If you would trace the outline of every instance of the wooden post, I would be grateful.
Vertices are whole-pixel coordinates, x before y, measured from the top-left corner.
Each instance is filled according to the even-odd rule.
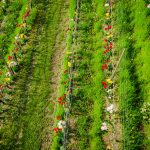
[[[120,57],[116,67],[112,74],[113,75],[109,78],[112,79],[113,79],[116,72],[121,61],[123,57],[124,53],[126,49],[124,49]]]

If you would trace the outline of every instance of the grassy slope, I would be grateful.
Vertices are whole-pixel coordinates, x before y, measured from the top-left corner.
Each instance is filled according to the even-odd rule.
[[[116,10],[116,14],[120,14],[115,16],[116,22],[115,28],[116,32],[116,37],[118,37],[117,42],[117,48],[119,53],[121,54],[122,50],[126,47],[126,51],[120,65],[119,73],[119,77],[118,81],[119,85],[119,94],[121,102],[120,101],[121,117],[123,126],[122,130],[123,134],[123,140],[122,149],[141,149],[143,146],[143,135],[141,131],[142,127],[142,123],[143,117],[142,119],[141,109],[140,111],[143,101],[143,99],[141,91],[141,84],[138,79],[135,68],[139,66],[135,67],[135,61],[136,51],[134,50],[134,46],[135,46],[133,41],[137,38],[137,35],[141,30],[139,28],[138,31],[133,30],[132,29],[130,25],[130,15],[131,11],[132,13],[133,19],[135,16],[133,15],[136,12],[132,10],[134,9],[130,9],[131,7],[130,1],[126,1],[126,4],[124,0],[117,2],[115,12]],[[138,24],[137,19],[135,23],[137,27]],[[132,31],[133,31],[133,35],[136,35],[136,37],[132,36]],[[140,13],[137,9],[136,13]],[[141,33],[139,37],[143,35]],[[141,43],[139,41],[137,44]],[[134,2],[134,6],[136,6],[135,4]]]
[[[101,86],[101,82],[104,77],[103,73],[101,68],[102,64],[103,47],[102,40],[103,42],[102,35],[102,29],[101,27],[103,22],[99,20],[101,20],[103,18],[104,14],[104,6],[103,8],[104,1],[99,1],[95,0],[94,2],[94,6],[93,10],[96,10],[94,15],[95,15],[94,21],[93,36],[93,58],[91,61],[91,65],[92,63],[91,69],[93,73],[92,77],[91,90],[91,98],[92,98],[94,102],[93,107],[93,111],[92,109],[91,116],[92,120],[90,134],[90,149],[101,149],[103,148],[102,137],[102,133],[100,132],[100,128],[102,121],[103,102],[103,89]]]
[[[33,35],[32,34],[34,49],[29,44],[26,49],[23,63],[23,67],[20,72],[14,94],[14,102],[18,105],[17,110],[15,107],[12,111],[14,115],[12,120],[10,118],[8,125],[2,130],[7,132],[3,135],[5,139],[4,145],[0,147],[4,149],[9,148],[15,149],[21,146],[23,149],[39,149],[42,141],[42,131],[47,120],[44,118],[47,105],[52,109],[52,107],[49,102],[50,82],[51,74],[49,68],[53,52],[51,51],[55,40],[55,32],[59,16],[58,10],[62,7],[56,3],[60,0],[58,0],[51,5],[44,1],[36,5],[39,7],[38,16]],[[148,51],[149,44],[147,36],[147,28],[148,24],[142,24],[141,18],[146,19],[147,12],[143,11],[144,7],[144,2],[142,1],[133,6],[127,2],[125,6],[123,0],[116,3],[116,12],[119,16],[115,16],[116,22],[115,28],[117,40],[116,41],[116,48],[120,54],[123,48],[127,49],[120,66],[119,79],[118,83],[119,87],[120,102],[123,127],[123,145],[122,149],[140,149],[143,144],[143,136],[140,131],[142,118],[140,110],[142,103],[142,99],[144,98],[145,102],[149,102],[149,62],[149,49]],[[96,20],[94,26],[89,23],[92,19],[94,15],[88,10],[92,10],[91,1],[83,0],[81,4],[80,20],[79,25],[79,36],[78,40],[79,44],[79,49],[77,49],[77,53],[80,58],[75,61],[78,62],[76,69],[78,76],[75,80],[77,80],[77,85],[73,93],[74,98],[73,105],[73,109],[72,113],[75,113],[78,119],[77,122],[77,130],[75,132],[79,149],[98,149],[96,148],[102,149],[102,145],[100,129],[103,102],[101,93],[99,92],[100,80],[104,77],[101,71],[101,64],[99,61],[102,54],[101,44],[98,40],[101,34],[101,30],[99,26],[99,18],[94,17]],[[130,28],[128,24],[129,20],[129,6],[135,10],[131,15],[133,21],[131,24],[134,32],[132,37],[133,41],[130,38],[131,34],[129,34]],[[100,18],[103,11],[101,2],[95,0],[96,5],[94,7],[95,9],[97,5],[97,12]],[[60,95],[65,94],[66,87],[62,86],[60,89]],[[63,115],[63,111],[62,108],[58,108],[56,115]],[[56,136],[56,142],[54,139],[53,149],[57,149],[58,140]],[[145,126],[145,131],[149,134],[149,126]],[[62,77],[62,81],[66,81],[66,77]],[[63,61],[67,64],[67,58]],[[142,12],[139,17],[138,11]],[[134,61],[130,61],[132,57]],[[53,12],[56,17],[53,17]],[[134,41],[134,44],[130,43]],[[11,121],[14,123],[10,124]]]
[[[52,107],[49,103],[50,83],[50,78],[51,74],[50,70],[51,64],[51,58],[53,53],[52,49],[54,45],[57,25],[59,18],[59,10],[61,7],[62,1],[56,1],[52,4],[47,1],[36,2],[38,9],[38,13],[34,28],[35,33],[32,33],[35,35],[31,35],[33,39],[32,42],[32,47],[28,45],[28,51],[26,51],[26,55],[24,57],[24,61],[23,66],[18,76],[18,78],[13,96],[13,101],[19,106],[13,110],[13,114],[12,125],[10,119],[7,126],[3,129],[8,131],[3,134],[3,139],[5,136],[5,146],[6,144],[8,149],[10,146],[14,149],[18,147],[25,149],[39,149],[42,141],[42,130],[47,121],[45,117],[45,109],[47,106]],[[3,145],[5,150],[6,147]]]
[[[132,11],[131,18],[132,19],[131,26],[133,28],[133,32],[132,36],[134,43],[133,47],[134,49],[134,61],[136,74],[137,78],[142,90],[140,91],[141,97],[144,103],[143,105],[143,109],[147,108],[146,109],[146,111],[144,113],[145,120],[143,120],[144,126],[144,132],[146,136],[145,143],[147,149],[150,149],[150,141],[148,138],[150,134],[150,126],[146,124],[148,124],[146,114],[150,113],[149,112],[148,102],[149,104],[150,102],[150,74],[149,76],[150,71],[149,67],[148,67],[150,63],[149,58],[150,58],[149,45],[150,47],[149,40],[149,27],[150,23],[149,18],[149,12],[148,8],[145,7],[146,5],[145,1],[143,0],[139,1],[135,2],[137,3],[131,3],[131,7]]]

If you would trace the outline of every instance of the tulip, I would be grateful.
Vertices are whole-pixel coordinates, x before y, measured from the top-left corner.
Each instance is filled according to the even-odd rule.
[[[63,99],[63,97],[59,97],[58,100],[58,101],[62,101]]]
[[[61,116],[56,116],[56,119],[59,120],[61,119]]]
[[[57,133],[59,132],[59,130],[56,126],[56,128],[54,128],[54,132]]]
[[[110,61],[108,60],[104,61],[107,63]]]
[[[104,42],[107,42],[109,40],[105,39],[104,38]]]
[[[68,62],[68,67],[71,67],[72,66],[71,62]]]
[[[114,105],[112,104],[106,108],[106,111],[110,112],[108,113],[113,113],[114,109]]]
[[[109,3],[107,3],[103,6],[108,7],[109,7]]]
[[[108,68],[107,64],[102,64],[102,70],[108,69]]]
[[[108,29],[112,29],[112,28],[111,24],[109,27],[108,25]]]
[[[102,83],[105,89],[108,87],[107,84],[107,82],[102,81]]]
[[[148,3],[147,8],[150,8],[150,4],[149,5]]]
[[[64,73],[65,74],[69,71],[67,70],[65,70]]]
[[[103,131],[109,130],[108,129],[106,122],[103,122],[101,128],[102,132]]]
[[[12,56],[8,56],[8,60],[12,60],[14,58]]]
[[[108,82],[110,84],[114,83],[113,82],[111,79],[107,79],[106,82]]]

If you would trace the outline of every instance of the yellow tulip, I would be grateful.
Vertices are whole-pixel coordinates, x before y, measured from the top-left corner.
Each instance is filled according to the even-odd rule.
[[[68,67],[71,67],[72,65],[69,61],[68,63]]]
[[[111,15],[108,13],[105,14],[107,18],[108,17]]]
[[[111,37],[113,37],[113,34],[108,35]]]
[[[72,52],[66,52],[66,54],[72,54]]]
[[[114,35],[110,34],[106,37],[109,38],[114,37],[112,36]]]
[[[105,81],[111,84],[114,82],[110,79],[108,79]]]
[[[111,17],[106,17],[106,20],[109,20],[110,18]]]
[[[20,38],[23,39],[24,35],[25,34],[20,34]]]
[[[5,78],[5,81],[10,81],[10,78]]]

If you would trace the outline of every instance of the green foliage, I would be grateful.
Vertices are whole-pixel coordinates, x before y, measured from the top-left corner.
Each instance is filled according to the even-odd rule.
[[[37,8],[35,7],[33,7],[31,12],[29,16],[26,20],[26,22],[28,25],[32,25],[34,23],[37,13]]]
[[[134,60],[136,75],[138,79],[137,79],[140,84],[141,92],[140,90],[141,99],[143,99],[143,106],[141,106],[141,110],[145,110],[143,111],[142,112],[143,116],[144,130],[145,138],[144,140],[145,146],[148,150],[150,148],[150,144],[149,135],[150,130],[147,128],[150,127],[150,126],[146,125],[148,120],[147,121],[148,105],[150,101],[150,94],[149,90],[150,84],[150,72],[149,65],[150,61],[149,56],[150,56],[149,47],[150,46],[149,41],[149,27],[150,23],[149,16],[149,10],[145,7],[147,3],[146,1],[142,0],[140,1],[137,2],[139,3],[131,3],[131,9],[133,10],[131,14],[132,21],[131,24],[133,31],[132,37],[134,42],[133,46],[134,48],[134,56],[135,54]]]
[[[115,21],[116,19],[115,26],[115,30],[118,37],[117,44],[118,53],[121,53],[122,49],[126,48],[126,52],[120,65],[119,80],[118,78],[119,84],[119,93],[121,102],[120,103],[121,115],[123,130],[122,128],[123,136],[123,145],[122,149],[140,149],[144,147],[145,139],[143,133],[143,117],[141,111],[142,106],[144,101],[146,101],[146,93],[144,89],[148,86],[147,82],[149,78],[147,78],[141,74],[145,73],[143,66],[147,64],[148,60],[146,57],[142,57],[141,53],[145,53],[144,47],[149,43],[144,41],[148,35],[148,26],[149,22],[147,22],[147,10],[145,6],[145,1],[139,1],[135,3],[134,1],[127,1],[125,4],[123,0],[116,3],[115,9]],[[148,70],[145,71],[148,72]],[[148,56],[148,51],[147,54]]]

